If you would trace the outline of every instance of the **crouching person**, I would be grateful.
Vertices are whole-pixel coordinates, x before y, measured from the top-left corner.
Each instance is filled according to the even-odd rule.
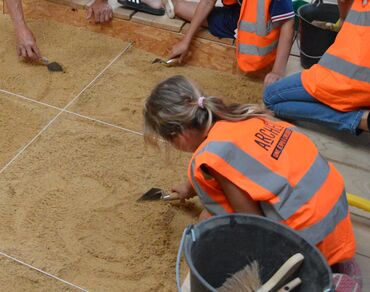
[[[205,209],[201,217],[237,212],[255,214],[268,217],[291,227],[312,244],[316,245],[332,266],[353,259],[355,251],[355,241],[347,203],[343,179],[334,166],[322,157],[311,140],[288,123],[280,121],[274,121],[264,109],[256,105],[241,104],[237,105],[225,105],[221,99],[211,96],[204,96],[200,90],[182,76],[175,76],[164,81],[157,86],[146,101],[144,110],[145,128],[145,138],[151,140],[159,137],[164,139],[178,150],[193,153],[188,169],[188,183],[174,187],[173,191],[177,192],[184,200],[198,194]]]

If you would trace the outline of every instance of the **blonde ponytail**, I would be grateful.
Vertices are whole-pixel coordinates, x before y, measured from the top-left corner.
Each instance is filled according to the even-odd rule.
[[[235,121],[245,120],[249,118],[268,114],[267,110],[261,106],[254,104],[237,104],[225,105],[221,98],[211,96],[205,97],[200,90],[191,82],[184,77],[178,75],[167,79],[156,86],[146,101],[144,107],[144,136],[147,141],[152,141],[154,136],[158,135],[168,141],[186,129],[195,129],[207,132],[215,122],[220,120]]]

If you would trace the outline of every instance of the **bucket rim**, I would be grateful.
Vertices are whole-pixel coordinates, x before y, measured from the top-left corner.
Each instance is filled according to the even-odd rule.
[[[300,19],[311,25],[312,25],[311,22],[310,22],[302,16],[300,12],[302,8],[309,6],[313,6],[311,5],[318,7],[323,5],[332,6],[337,6],[336,4],[332,3],[325,3],[321,2],[317,5],[316,5],[313,3],[308,3],[301,6],[297,9],[297,13],[296,14],[298,17]]]
[[[209,224],[209,222],[222,220],[227,219],[234,220],[238,217],[251,218],[258,220],[261,222],[268,222],[285,229],[301,239],[310,246],[322,262],[329,275],[329,281],[327,287],[323,288],[323,291],[331,291],[331,287],[333,287],[332,276],[331,270],[327,261],[316,246],[310,243],[296,232],[296,231],[288,226],[281,223],[273,220],[269,218],[257,215],[236,213],[230,214],[216,215],[203,221],[196,224],[192,224],[187,226],[187,232],[184,239],[184,252],[186,261],[191,271],[204,286],[208,289],[213,292],[217,292],[216,288],[210,285],[200,274],[195,267],[192,260],[190,255],[192,243],[196,241],[196,237],[199,236],[199,227]],[[230,224],[230,221],[227,223]]]

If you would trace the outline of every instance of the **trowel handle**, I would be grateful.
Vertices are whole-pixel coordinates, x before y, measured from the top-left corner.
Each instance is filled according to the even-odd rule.
[[[173,193],[169,194],[170,193],[166,193],[162,195],[161,199],[165,201],[169,201],[180,200],[180,196],[179,198],[176,194]]]
[[[42,56],[39,60],[40,63],[44,65],[48,65],[50,63],[48,59],[49,58],[43,57]]]
[[[286,284],[281,288],[276,292],[286,292],[291,291],[302,283],[302,280],[298,277],[294,279],[293,280]]]

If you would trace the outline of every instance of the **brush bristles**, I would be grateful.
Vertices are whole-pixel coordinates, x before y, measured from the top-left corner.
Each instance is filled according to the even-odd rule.
[[[219,292],[254,292],[260,288],[262,284],[259,274],[259,266],[256,260],[251,263],[252,264],[247,265],[241,270],[236,273],[227,279],[221,287],[216,290]]]

